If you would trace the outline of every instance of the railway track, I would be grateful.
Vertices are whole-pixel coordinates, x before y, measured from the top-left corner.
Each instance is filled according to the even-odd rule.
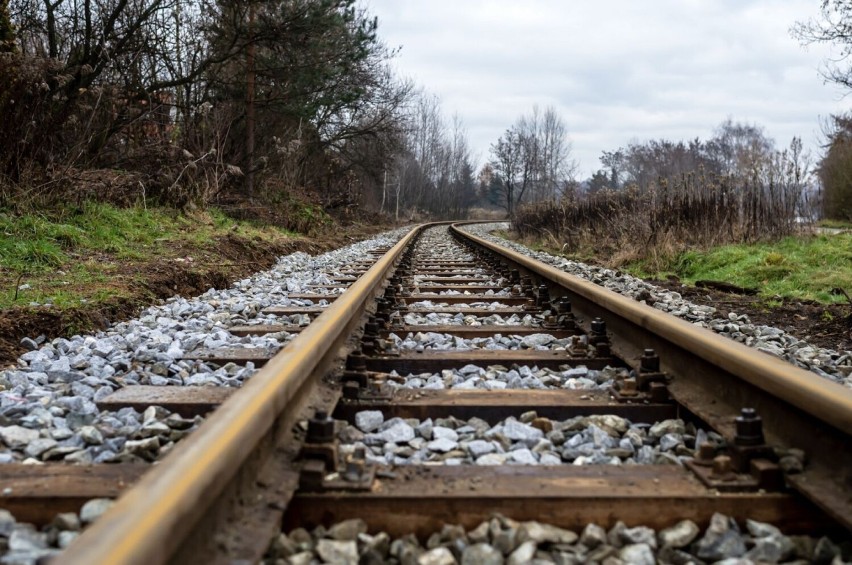
[[[19,519],[42,525],[96,497],[121,498],[57,556],[60,563],[256,562],[262,557],[308,563],[317,550],[327,560],[349,560],[354,547],[369,562],[451,563],[456,562],[526,562],[534,558],[578,562],[620,557],[623,562],[648,561],[680,527],[688,532],[656,558],[683,562],[692,550],[707,561],[722,559],[724,540],[739,539],[729,556],[767,556],[760,523],[744,539],[724,517],[772,524],[785,533],[847,539],[852,526],[852,391],[466,232],[463,225],[415,228],[392,247],[379,248],[309,284],[274,293],[255,311],[239,310],[217,347],[198,348],[182,357],[183,368],[229,366],[222,376],[241,375],[242,388],[129,385],[96,400],[101,410],[148,410],[147,422],[169,419],[192,432],[177,435],[168,455],[157,464],[3,465],[4,505]],[[841,550],[826,539],[813,543],[806,558],[839,557]],[[239,347],[244,336],[262,336],[264,347]],[[798,548],[781,548],[776,560],[804,556]],[[414,533],[425,546],[404,537]]]

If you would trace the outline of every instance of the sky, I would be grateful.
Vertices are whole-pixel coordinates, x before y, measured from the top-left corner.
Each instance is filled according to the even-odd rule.
[[[489,147],[522,114],[530,113],[534,105],[554,107],[566,121],[581,180],[600,168],[600,152],[651,139],[707,139],[724,119],[760,125],[782,147],[799,135],[816,160],[822,143],[821,120],[847,109],[852,101],[839,86],[824,83],[819,71],[831,48],[821,45],[802,46],[788,32],[793,23],[818,16],[818,0],[366,0],[365,5],[379,20],[379,34],[389,47],[402,47],[394,62],[399,73],[440,98],[447,118],[456,112],[466,125],[473,154],[480,166],[489,159]]]

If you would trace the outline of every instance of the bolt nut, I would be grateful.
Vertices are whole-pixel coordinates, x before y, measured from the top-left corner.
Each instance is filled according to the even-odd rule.
[[[640,372],[660,372],[660,360],[654,349],[648,348],[643,350],[643,354],[640,358]]]
[[[736,433],[734,443],[741,446],[750,446],[761,445],[765,442],[762,427],[762,418],[758,416],[754,408],[743,408],[740,415],[735,419],[736,429]]]
[[[606,323],[600,318],[594,318],[591,323],[591,332],[595,335],[602,336],[600,335],[606,336]]]
[[[344,479],[351,482],[355,482],[360,480],[363,474],[365,467],[365,461],[362,459],[351,458],[347,460],[345,469],[343,475]]]
[[[362,351],[356,350],[347,355],[346,368],[347,371],[366,371],[366,358]]]
[[[708,442],[703,442],[705,443],[700,444],[698,448],[695,452],[695,459],[700,462],[711,462],[714,460],[716,453],[716,448],[713,444]]]
[[[571,313],[572,309],[572,305],[570,300],[566,297],[563,297],[557,301],[556,306],[557,312],[560,314],[567,314]]]
[[[669,392],[667,386],[661,382],[651,382],[649,385],[649,392],[650,400],[655,403],[666,403],[669,399]]]
[[[314,417],[309,420],[306,441],[308,443],[330,443],[334,441],[335,429],[334,419],[333,421],[324,410],[317,410]]]
[[[619,392],[622,396],[636,396],[638,393],[637,387],[637,383],[635,378],[625,378],[621,383],[620,387]]]
[[[735,476],[733,469],[732,461],[730,457],[725,455],[718,455],[713,460],[713,464],[711,474],[712,477],[719,480],[728,481],[733,480]]]

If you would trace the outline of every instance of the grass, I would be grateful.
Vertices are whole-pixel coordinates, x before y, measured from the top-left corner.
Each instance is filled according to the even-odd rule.
[[[835,288],[840,288],[852,294],[852,233],[834,235],[800,236],[787,237],[775,243],[728,245],[705,251],[688,251],[680,254],[662,269],[651,269],[647,260],[635,261],[624,268],[632,274],[646,278],[663,278],[672,273],[686,283],[691,284],[698,280],[722,281],[745,287],[758,289],[761,295],[768,298],[777,296],[788,298],[815,300],[824,303],[846,302],[845,297],[831,292]]]
[[[121,209],[106,204],[90,203],[76,210],[35,213],[17,216],[0,211],[0,308],[37,302],[41,304],[50,303],[57,307],[69,307],[104,301],[125,295],[127,282],[119,279],[132,277],[132,266],[155,257],[166,261],[187,252],[201,253],[217,239],[230,234],[257,241],[271,241],[294,236],[290,231],[232,219],[215,209],[189,216],[179,214],[174,209],[137,207]],[[19,284],[29,286],[15,292]]]

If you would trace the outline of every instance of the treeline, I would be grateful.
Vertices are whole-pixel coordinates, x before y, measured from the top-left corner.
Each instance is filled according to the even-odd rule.
[[[674,141],[658,140],[631,144],[618,150],[602,153],[601,167],[588,181],[573,184],[561,197],[521,207],[513,218],[513,227],[522,235],[548,239],[569,251],[594,250],[616,263],[640,257],[669,257],[686,248],[776,238],[793,233],[803,216],[813,214],[818,207],[818,192],[812,190],[809,157],[803,153],[801,139],[794,138],[789,147],[779,150],[758,126],[733,122],[729,119],[721,124],[709,140]]]
[[[389,64],[396,53],[379,39],[377,20],[354,0],[47,0],[0,0],[0,117],[5,135],[0,138],[0,206],[15,207],[24,202],[95,198],[132,202],[144,197],[180,207],[239,199],[282,206],[295,195],[315,200],[326,209],[346,211],[364,205],[408,213],[414,208],[437,215],[462,213],[471,200],[460,193],[473,182],[464,128],[455,121],[450,134],[437,101],[394,73]]]
[[[503,208],[512,216],[521,203],[552,200],[563,196],[573,188],[577,165],[571,154],[572,148],[566,123],[553,107],[548,107],[543,111],[535,105],[531,112],[520,116],[491,147],[491,159],[479,173],[480,198]]]

